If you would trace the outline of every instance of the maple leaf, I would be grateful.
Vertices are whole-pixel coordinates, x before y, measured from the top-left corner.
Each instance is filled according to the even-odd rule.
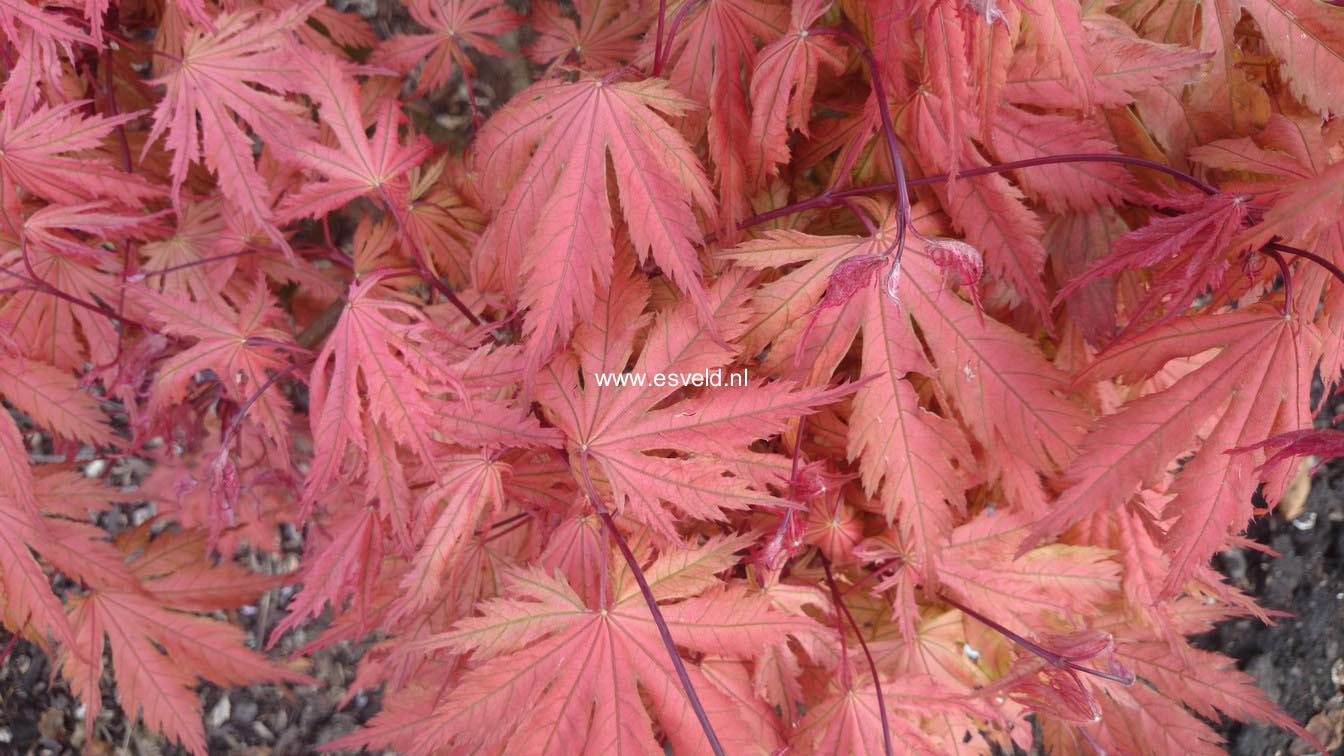
[[[945,735],[930,733],[921,720],[934,713],[947,714],[955,723],[947,729],[968,733],[976,728],[975,716],[992,719],[986,710],[972,711],[960,694],[926,676],[907,675],[883,682],[881,703],[885,705],[886,717],[882,713],[876,686],[869,674],[847,686],[831,684],[828,688],[829,695],[808,710],[791,735],[791,741],[801,754],[880,754],[886,752],[882,739],[884,718],[891,732],[893,744],[900,753],[926,755],[955,753],[958,745],[952,733]]]
[[[753,187],[759,188],[766,178],[777,175],[777,165],[788,160],[787,132],[791,128],[807,136],[820,65],[825,65],[837,73],[843,70],[846,63],[842,43],[833,37],[809,33],[809,29],[830,5],[830,0],[793,0],[791,26],[784,36],[767,45],[757,53],[751,75],[752,87],[750,144],[759,146],[759,150],[750,150],[747,169]]]
[[[647,303],[647,289],[616,275],[612,290],[601,294],[592,320],[580,326],[574,338],[581,360],[559,357],[544,369],[537,397],[569,442],[582,456],[593,460],[614,494],[616,509],[671,537],[675,521],[661,506],[666,501],[693,518],[724,520],[723,510],[786,504],[736,471],[725,459],[754,442],[780,431],[790,418],[832,401],[849,391],[843,388],[799,388],[786,381],[720,388],[694,396],[676,397],[679,386],[655,383],[655,376],[679,376],[726,370],[734,355],[715,340],[689,303],[659,315],[650,325],[632,373],[643,385],[612,387],[606,379],[621,373],[646,320],[640,316]],[[709,305],[723,335],[731,337],[744,313],[740,276],[720,279],[708,292]],[[671,456],[661,450],[678,450]]]
[[[1053,627],[1057,621],[1080,620],[1095,616],[1120,593],[1120,565],[1112,558],[1113,552],[1096,547],[1055,544],[1026,551],[1021,557],[1015,555],[1029,535],[1025,518],[1008,512],[983,514],[954,530],[937,556],[937,574],[943,590],[1018,633],[1032,634],[1034,628]]]
[[[174,156],[171,166],[173,198],[177,202],[190,164],[202,160],[219,175],[219,188],[232,205],[251,216],[277,242],[284,241],[273,225],[272,192],[256,168],[252,139],[244,129],[245,124],[265,141],[283,144],[312,132],[313,128],[307,109],[284,98],[283,93],[304,91],[309,85],[296,76],[295,52],[286,45],[290,34],[321,2],[313,0],[272,15],[255,9],[219,15],[214,21],[214,31],[193,30],[187,37],[180,59],[154,82],[165,85],[165,95],[153,112],[154,123],[141,155],[164,133]]]
[[[1230,449],[1228,453],[1243,453],[1260,449],[1272,449],[1274,453],[1260,466],[1260,470],[1267,470],[1295,457],[1312,457],[1316,459],[1308,474],[1313,475],[1328,461],[1344,456],[1344,432],[1333,429],[1309,429],[1291,431],[1279,434],[1249,446]]]
[[[174,233],[166,238],[160,238],[140,246],[144,269],[130,277],[133,281],[144,280],[156,291],[177,295],[196,302],[212,299],[225,289],[237,266],[236,254],[243,250],[246,239],[231,227],[226,216],[229,207],[219,197],[202,202],[188,202],[180,208]]]
[[[732,238],[737,232],[737,224],[749,210],[747,191],[747,156],[741,146],[748,143],[752,117],[748,106],[749,88],[740,71],[752,69],[758,40],[771,41],[780,37],[789,26],[789,8],[755,0],[720,0],[707,4],[685,0],[681,4],[669,3],[667,12],[682,15],[682,22],[676,35],[663,43],[667,77],[675,87],[700,104],[705,110],[708,152],[718,190],[720,238]],[[638,59],[651,58],[656,49],[655,40],[646,38]]]
[[[101,43],[101,30],[96,19],[93,28],[86,32],[76,9],[54,3],[41,5],[24,2],[12,2],[0,6],[0,30],[9,44],[23,53],[15,56],[14,64],[7,70],[0,96],[6,106],[5,110],[25,111],[34,105],[44,85],[58,90],[62,73],[61,51],[68,62],[76,59],[74,45],[95,45]]]
[[[348,463],[351,451],[384,455],[371,460],[365,457],[354,463],[350,472],[377,471],[379,463],[400,469],[393,444],[404,446],[433,470],[441,437],[463,444],[534,445],[549,443],[553,437],[506,403],[470,398],[458,375],[447,367],[451,357],[435,344],[437,333],[423,312],[403,302],[388,298],[377,275],[365,280],[352,284],[339,322],[313,364],[310,394],[310,414],[315,442],[315,458],[306,485],[305,500],[321,494]],[[456,402],[432,397],[451,391],[458,395]],[[384,501],[383,506],[395,509],[406,502]]]
[[[1341,10],[1330,6],[1301,0],[1245,0],[1241,5],[1256,21],[1270,50],[1283,60],[1287,71],[1289,88],[1314,110],[1323,115],[1344,112],[1344,90],[1340,87],[1344,76],[1344,34],[1340,30]]]
[[[1060,290],[1055,301],[1065,299],[1085,285],[1104,276],[1113,276],[1126,269],[1156,268],[1161,272],[1141,299],[1133,305],[1132,322],[1147,318],[1161,307],[1162,313],[1157,322],[1166,321],[1180,314],[1202,293],[1211,287],[1218,288],[1230,265],[1228,258],[1240,251],[1235,241],[1247,216],[1246,197],[1218,194],[1159,200],[1160,204],[1187,211],[1173,217],[1159,217],[1116,240],[1110,254],[1094,263]]]
[[[1025,58],[1029,54],[1040,63],[1044,63],[1059,73],[1063,82],[1075,93],[1080,109],[1087,113],[1093,108],[1092,93],[1101,89],[1093,64],[1093,55],[1099,51],[1089,46],[1083,23],[1083,15],[1080,6],[1070,3],[1058,3],[1051,0],[1024,0],[1023,7],[1028,19],[1024,27],[1025,46],[1020,55]]]
[[[112,443],[113,436],[96,399],[80,388],[77,380],[65,371],[34,360],[0,355],[0,395],[30,417],[42,427],[61,437],[81,440],[95,445]]]
[[[1258,247],[1275,238],[1310,246],[1336,222],[1340,208],[1344,208],[1344,194],[1339,187],[1344,176],[1344,161],[1330,162],[1316,156],[1315,149],[1325,150],[1325,136],[1317,126],[1276,114],[1257,137],[1217,141],[1191,150],[1191,158],[1212,168],[1271,177],[1269,182],[1258,181],[1249,188],[1272,192],[1270,207],[1265,211],[1261,222],[1241,231],[1232,243]]]
[[[1343,205],[1339,9],[1302,0],[1137,0],[1110,8],[1051,0],[574,0],[533,0],[527,51],[508,49],[520,21],[504,0],[412,0],[411,29],[380,42],[366,21],[312,2],[158,2],[149,14],[106,0],[23,0],[0,5],[0,274],[0,476],[0,622],[49,649],[94,718],[109,655],[127,713],[195,752],[207,748],[195,686],[300,679],[242,647],[238,629],[195,614],[235,609],[282,581],[302,583],[269,642],[323,614],[331,619],[300,654],[379,633],[345,695],[380,688],[385,707],[368,729],[327,745],[388,747],[401,752],[707,752],[715,737],[735,752],[972,754],[997,751],[1213,753],[1218,737],[1203,719],[1226,715],[1295,727],[1227,658],[1193,650],[1185,638],[1231,616],[1278,617],[1218,578],[1208,557],[1241,538],[1256,486],[1273,505],[1290,477],[1294,452],[1337,450],[1339,433],[1309,429],[1312,367],[1329,383],[1344,364]],[[551,77],[512,96],[461,157],[437,157],[424,132],[450,83],[487,55],[521,73],[528,59]],[[220,554],[279,548],[282,523],[302,528],[304,557],[290,578],[254,575]],[[129,494],[159,514],[112,539],[90,520]],[[111,466],[120,474],[145,456],[154,470],[134,492],[106,492],[95,477]],[[427,303],[426,283],[462,301]]]
[[[68,370],[83,369],[89,361],[99,366],[116,360],[117,329],[104,312],[85,306],[93,302],[118,302],[119,281],[116,275],[89,264],[89,259],[75,259],[40,248],[25,250],[22,245],[0,254],[0,268],[15,277],[38,284],[10,293],[0,304],[0,319],[15,326],[10,335],[23,355]],[[110,269],[120,265],[118,256],[103,250],[94,257]],[[126,314],[132,316],[137,313],[133,303],[128,303]],[[59,291],[68,297],[53,296],[50,291]]]
[[[301,58],[301,65],[308,70],[312,83],[309,93],[320,105],[323,122],[331,128],[340,149],[334,149],[316,141],[292,140],[284,144],[281,152],[301,165],[326,177],[327,181],[311,183],[284,199],[279,212],[286,219],[321,216],[362,196],[374,193],[395,212],[401,212],[409,187],[404,175],[423,161],[430,151],[430,143],[420,134],[407,146],[400,145],[398,127],[402,119],[396,100],[384,100],[378,111],[376,134],[372,139],[367,136],[355,89],[345,77],[334,59],[310,55]]]
[[[432,265],[446,278],[449,285],[459,289],[467,288],[470,283],[472,250],[486,219],[443,179],[447,168],[447,159],[413,168],[408,174],[410,186],[407,195],[409,206],[403,220],[409,240],[416,248],[432,252]]]
[[[237,309],[217,298],[194,304],[166,296],[144,298],[154,316],[162,322],[165,333],[196,341],[193,345],[176,353],[159,365],[150,402],[151,414],[160,414],[184,399],[197,374],[207,370],[214,375],[225,396],[239,405],[247,405],[250,418],[262,427],[272,442],[280,469],[288,468],[290,437],[288,402],[279,391],[265,391],[274,372],[282,370],[289,364],[282,356],[284,348],[291,347],[288,336],[280,327],[280,313],[262,280],[256,280]]]
[[[707,180],[686,139],[658,115],[682,116],[693,105],[657,80],[628,83],[585,77],[574,84],[545,80],[518,94],[486,123],[475,143],[475,163],[480,166],[480,190],[489,205],[498,208],[481,239],[475,276],[478,287],[499,286],[527,308],[524,330],[532,360],[537,364],[573,333],[579,314],[592,311],[597,291],[609,284],[615,251],[611,223],[607,161],[610,154],[622,211],[639,260],[652,259],[709,320],[707,303],[694,246],[703,239],[692,208],[698,207],[712,217],[714,204]]]
[[[0,617],[9,628],[33,627],[38,642],[46,643],[48,634],[68,645],[74,642],[74,634],[61,602],[52,590],[49,580],[30,548],[40,550],[56,543],[42,518],[35,492],[36,485],[28,461],[28,451],[14,419],[6,412],[0,419],[0,470],[3,474],[0,490],[0,540],[0,584],[5,598],[0,603]]]
[[[84,704],[86,727],[92,727],[101,709],[100,679],[102,675],[104,650],[109,648],[116,673],[118,697],[122,708],[198,755],[207,753],[200,701],[192,688],[197,685],[197,677],[226,686],[268,681],[315,685],[313,678],[274,664],[262,655],[243,646],[243,631],[228,624],[174,611],[140,592],[98,589],[71,599],[71,613],[80,656],[66,651],[60,669]]]
[[[940,202],[970,245],[984,251],[988,268],[1007,282],[1034,311],[1044,318],[1049,309],[1042,279],[1046,253],[1040,241],[1043,230],[1039,217],[1026,205],[1023,193],[1000,175],[968,177],[936,189]],[[915,158],[929,172],[947,172],[958,162],[965,168],[975,168],[989,164],[968,139],[959,144],[949,141],[954,133],[934,117],[940,107],[934,96],[918,94],[906,111],[916,147]]]
[[[460,456],[442,461],[444,471],[424,498],[437,503],[438,510],[424,535],[410,567],[400,581],[401,592],[392,609],[393,620],[422,609],[437,596],[445,579],[460,558],[460,544],[472,531],[481,518],[502,507],[505,501],[504,480],[510,466],[486,454]]]
[[[994,114],[991,128],[992,152],[1003,161],[1019,161],[1055,155],[1082,153],[1119,155],[1119,150],[1095,121],[1077,120],[1065,116],[1027,113],[1019,108],[1005,105]],[[1089,162],[1038,167],[1018,172],[1018,179],[1024,191],[1057,213],[1069,209],[1088,210],[1103,205],[1113,205],[1133,193],[1133,182],[1126,171],[1116,164]]]
[[[1320,346],[1313,327],[1287,320],[1270,305],[1258,305],[1229,313],[1200,315],[1179,319],[1113,345],[1085,375],[1091,377],[1120,374],[1131,382],[1154,373],[1169,360],[1217,348],[1218,354],[1165,389],[1132,400],[1088,435],[1064,476],[1068,484],[1049,515],[1034,528],[1036,537],[1054,534],[1091,512],[1106,511],[1128,499],[1140,486],[1157,486],[1172,460],[1192,447],[1199,447],[1193,458],[1185,462],[1170,490],[1177,495],[1167,506],[1164,518],[1176,518],[1162,544],[1173,560],[1163,593],[1174,594],[1198,565],[1207,561],[1250,516],[1250,497],[1258,483],[1223,451],[1252,444],[1278,433],[1300,428],[1310,416],[1306,386]],[[1288,479],[1280,474],[1267,485],[1266,495],[1275,500]]]
[[[858,461],[863,487],[869,494],[880,494],[881,511],[889,522],[899,522],[902,533],[923,565],[953,526],[955,513],[965,510],[965,491],[972,483],[966,472],[973,454],[957,423],[921,408],[911,374],[934,375],[937,371],[925,356],[908,311],[897,306],[870,284],[871,276],[859,282],[863,292],[846,285],[844,301],[836,299],[833,306],[843,306],[851,300],[854,316],[841,319],[827,340],[843,350],[862,332],[862,375],[870,380],[858,388],[850,418],[847,447],[849,458]],[[720,254],[752,267],[803,265],[753,294],[757,322],[768,321],[778,309],[780,299],[799,300],[797,307],[816,300],[818,308],[827,308],[845,263],[876,257],[884,267],[887,259],[878,255],[887,245],[886,237],[815,237],[795,232],[773,232]],[[787,321],[806,316],[802,311],[787,315]]]
[[[134,119],[135,115],[85,117],[79,112],[87,103],[82,100],[56,106],[43,105],[28,111],[6,107],[0,115],[0,200],[7,212],[19,202],[14,193],[16,186],[54,203],[73,204],[92,200],[107,199],[125,202],[143,201],[160,195],[161,191],[140,177],[114,168],[103,158],[92,157],[93,152],[113,129]]]
[[[1167,84],[1181,84],[1196,79],[1202,65],[1211,54],[1176,45],[1161,44],[1142,39],[1125,23],[1100,15],[1083,16],[1080,35],[1064,29],[1074,29],[1070,16],[1075,8],[1056,10],[1058,4],[1035,0],[1032,7],[1042,8],[1048,42],[1041,55],[1015,54],[1007,73],[1004,95],[1009,102],[1040,107],[1075,109],[1124,106],[1134,101],[1136,94]],[[1075,83],[1085,77],[1091,85],[1080,89]]]
[[[488,55],[505,56],[505,51],[492,39],[518,26],[522,19],[504,5],[493,0],[410,0],[406,7],[415,22],[426,28],[430,34],[396,34],[379,44],[369,62],[407,73],[419,67],[419,79],[413,94],[420,95],[448,84],[455,67],[473,76],[476,68],[467,54],[468,46]]]
[[[662,648],[656,627],[638,590],[628,579],[616,583],[614,601],[600,611],[586,604],[567,582],[536,569],[511,571],[504,597],[483,602],[483,615],[459,621],[451,631],[428,643],[472,654],[472,665],[429,716],[424,717],[412,732],[394,718],[384,733],[377,718],[368,732],[327,744],[331,749],[359,744],[394,743],[407,754],[429,753],[447,746],[464,749],[497,747],[531,753],[560,753],[579,743],[608,752],[645,752],[656,749],[653,722],[676,752],[697,753],[707,746]],[[647,569],[654,594],[664,601],[677,600],[661,608],[677,646],[711,657],[749,662],[767,645],[820,630],[812,620],[776,610],[768,599],[737,586],[705,590],[704,578],[731,565],[731,559],[699,559],[689,571],[683,554],[673,552],[659,557]],[[710,681],[699,664],[687,663],[685,667],[721,740],[736,753],[765,753],[781,744],[764,705],[745,706]],[[668,568],[661,563],[672,558],[679,566]]]
[[[620,0],[577,0],[572,4],[578,20],[566,16],[560,4],[552,0],[539,0],[531,5],[530,25],[538,32],[538,38],[524,50],[531,61],[544,65],[572,60],[591,72],[614,68],[633,58],[638,47],[638,37],[648,29],[646,10],[638,3],[631,4]]]
[[[1268,722],[1301,735],[1305,733],[1301,726],[1281,712],[1250,675],[1235,668],[1235,664],[1221,655],[1190,647],[1182,641],[1179,648],[1174,649],[1165,643],[1157,642],[1124,643],[1116,649],[1120,661],[1153,686],[1159,693],[1184,703],[1201,716],[1215,721],[1220,713],[1239,721],[1254,720]],[[1306,734],[1308,742],[1315,739]]]

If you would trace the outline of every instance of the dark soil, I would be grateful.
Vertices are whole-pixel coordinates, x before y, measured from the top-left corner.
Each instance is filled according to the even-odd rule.
[[[355,646],[344,642],[310,655],[311,665],[303,669],[322,683],[319,687],[255,685],[227,690],[205,683],[197,689],[204,716],[209,753],[233,756],[298,756],[315,753],[316,745],[355,730],[379,711],[380,695],[358,692],[344,708],[340,708],[367,643]],[[186,751],[126,716],[117,703],[111,665],[106,666],[102,680],[103,709],[90,730],[85,727],[83,704],[73,698],[66,683],[54,673],[49,659],[39,648],[0,630],[0,651],[9,646],[9,653],[0,663],[0,754],[7,756],[75,756],[81,753],[112,756],[185,756]],[[240,612],[215,613],[213,618],[231,622],[246,629],[248,645],[258,650],[282,615],[275,608],[293,593],[292,587],[276,588]],[[315,636],[322,623],[314,623],[283,637],[272,655],[278,659],[295,656],[296,650]],[[273,572],[273,564],[251,565]]]
[[[1232,582],[1255,596],[1263,606],[1295,614],[1269,627],[1249,618],[1230,621],[1200,639],[1203,647],[1222,652],[1238,660],[1241,668],[1255,676],[1264,690],[1295,720],[1302,722],[1336,754],[1344,753],[1344,583],[1344,464],[1336,462],[1317,472],[1302,513],[1290,521],[1276,515],[1258,519],[1246,535],[1282,555],[1276,558],[1250,549],[1235,549],[1219,556],[1220,566]],[[1314,752],[1291,734],[1269,726],[1230,723],[1223,728],[1230,753],[1239,756],[1301,755]]]

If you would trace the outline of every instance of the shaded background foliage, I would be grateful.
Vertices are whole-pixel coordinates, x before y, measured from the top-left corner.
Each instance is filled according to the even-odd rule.
[[[1339,11],[1302,0],[910,3],[416,0],[410,3],[9,2],[0,8],[8,69],[0,90],[4,231],[0,388],[16,422],[1,427],[4,612],[7,681],[60,674],[47,696],[5,695],[11,737],[154,749],[153,729],[190,751],[380,747],[406,752],[609,750],[867,752],[1219,752],[1212,719],[1265,720],[1277,729],[1227,729],[1239,751],[1335,742],[1341,708],[1327,685],[1301,692],[1274,675],[1294,658],[1317,680],[1338,648],[1308,650],[1325,617],[1337,519],[1316,493],[1312,529],[1264,518],[1254,531],[1289,556],[1277,564],[1244,554],[1252,490],[1276,502],[1295,471],[1258,442],[1310,424],[1309,377],[1340,369],[1340,94],[1344,57]],[[747,392],[603,390],[594,374],[745,368],[755,377]],[[1263,632],[1227,623],[1199,643],[1249,661],[1274,696],[1186,639],[1226,617],[1268,618],[1238,587],[1309,620]],[[1257,643],[1294,626],[1306,641]],[[1305,446],[1330,452],[1335,437],[1311,435]],[[1207,567],[1218,552],[1232,585]]]

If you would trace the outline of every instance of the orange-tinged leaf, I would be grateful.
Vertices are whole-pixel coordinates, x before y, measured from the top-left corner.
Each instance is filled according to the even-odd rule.
[[[578,0],[572,4],[578,16],[577,22],[564,14],[562,6],[554,0],[539,0],[531,5],[530,25],[538,31],[538,38],[524,51],[532,61],[544,65],[574,61],[593,71],[602,71],[614,68],[634,57],[638,44],[638,36],[646,30],[648,21],[643,8],[620,0]]]
[[[277,94],[305,89],[296,73],[294,52],[285,45],[290,29],[302,23],[319,3],[315,0],[272,15],[255,9],[221,15],[214,20],[214,31],[195,30],[188,36],[180,61],[173,62],[157,81],[166,86],[166,95],[154,110],[154,122],[144,152],[165,132],[174,155],[171,170],[175,201],[185,180],[189,164],[202,160],[218,174],[221,190],[230,203],[261,224],[274,239],[279,236],[273,225],[272,192],[256,168],[251,139],[241,125],[246,124],[264,139],[282,144],[313,131],[307,110]]]
[[[412,18],[431,33],[427,34],[397,34],[382,42],[371,57],[371,62],[408,73],[421,65],[415,94],[419,95],[446,85],[456,69],[474,75],[474,66],[466,52],[468,46],[488,55],[502,56],[506,53],[492,39],[518,26],[521,19],[504,5],[490,0],[412,0],[406,4]]]
[[[518,95],[487,123],[476,143],[476,162],[481,168],[481,192],[498,211],[482,237],[476,268],[477,286],[498,286],[516,297],[527,310],[525,332],[532,361],[536,364],[571,336],[581,314],[593,309],[597,291],[609,285],[614,254],[607,163],[609,155],[614,170],[619,202],[635,251],[641,260],[651,259],[707,317],[708,308],[694,246],[703,238],[692,208],[712,214],[714,205],[706,177],[688,143],[659,115],[681,116],[693,105],[661,82],[610,83],[590,77],[571,84],[552,81],[538,83]]]
[[[1244,468],[1230,462],[1226,449],[1250,445],[1278,432],[1298,429],[1310,415],[1304,378],[1315,364],[1318,347],[1311,326],[1295,324],[1271,306],[1260,305],[1229,313],[1186,317],[1114,345],[1089,371],[1090,376],[1121,375],[1131,382],[1154,373],[1171,359],[1219,348],[1219,354],[1163,390],[1129,401],[1117,414],[1107,417],[1083,442],[1078,456],[1064,472],[1068,483],[1049,516],[1035,526],[1035,537],[1051,536],[1090,513],[1104,512],[1124,502],[1139,488],[1159,485],[1173,459],[1194,447],[1199,451],[1184,464],[1171,490],[1178,495],[1166,508],[1166,518],[1176,518],[1163,543],[1174,560],[1164,589],[1169,595],[1180,589],[1197,565],[1205,563],[1250,516],[1250,497],[1258,484]],[[1269,486],[1268,495],[1275,499],[1287,479],[1280,475]],[[1257,462],[1264,457],[1261,451],[1252,455]]]
[[[15,185],[54,203],[69,203],[105,199],[127,202],[143,201],[161,195],[161,191],[140,177],[120,171],[99,158],[91,158],[90,154],[114,128],[133,119],[133,115],[83,118],[78,111],[86,103],[77,101],[58,106],[42,105],[29,111],[7,107],[0,114],[0,199],[7,208],[16,201],[14,195]]]
[[[319,103],[321,120],[329,127],[337,143],[336,148],[311,139],[287,138],[280,143],[282,154],[307,169],[321,174],[327,180],[308,184],[299,191],[286,197],[279,212],[285,220],[307,217],[319,217],[360,197],[373,194],[396,214],[402,213],[409,187],[406,174],[426,158],[430,150],[429,141],[422,135],[415,136],[409,145],[401,145],[398,131],[402,118],[398,102],[390,99],[383,101],[377,112],[374,137],[367,136],[356,90],[333,58],[309,54],[300,58],[297,67],[309,82],[309,94]]]
[[[636,590],[601,612],[588,607],[566,582],[535,570],[513,574],[506,596],[484,603],[484,615],[460,621],[442,641],[456,650],[473,652],[473,664],[437,709],[423,718],[417,732],[405,731],[394,718],[382,732],[376,719],[368,732],[328,744],[328,748],[371,743],[393,743],[402,753],[423,754],[442,748],[502,748],[530,753],[565,753],[576,743],[610,753],[642,753],[655,751],[654,722],[678,753],[700,753],[708,750],[661,645],[647,608]],[[674,639],[694,651],[725,659],[751,660],[768,643],[817,629],[814,621],[775,609],[765,597],[742,592],[691,595],[665,608]],[[723,743],[735,753],[764,753],[779,746],[774,728],[749,727],[742,718],[750,715],[705,676],[696,663],[686,663],[687,671]],[[666,558],[686,562],[674,552]],[[650,571],[662,571],[656,560]]]
[[[807,136],[819,70],[823,64],[838,74],[846,64],[841,41],[829,36],[809,34],[809,29],[830,5],[830,0],[793,0],[792,23],[785,35],[767,45],[756,55],[751,77],[752,85],[750,144],[760,147],[749,151],[747,170],[753,187],[762,187],[767,178],[777,175],[778,165],[788,160],[789,154],[786,138],[791,128]]]
[[[1282,60],[1287,68],[1289,88],[1314,110],[1322,115],[1344,111],[1344,33],[1341,29],[1344,11],[1332,5],[1304,0],[1243,0],[1241,5],[1256,21],[1270,50]]]

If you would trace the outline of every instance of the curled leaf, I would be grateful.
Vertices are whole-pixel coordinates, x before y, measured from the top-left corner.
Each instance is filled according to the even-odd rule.
[[[830,274],[825,294],[815,307],[817,311],[843,306],[859,291],[870,283],[879,268],[888,258],[884,254],[865,254],[848,258],[840,262]]]

